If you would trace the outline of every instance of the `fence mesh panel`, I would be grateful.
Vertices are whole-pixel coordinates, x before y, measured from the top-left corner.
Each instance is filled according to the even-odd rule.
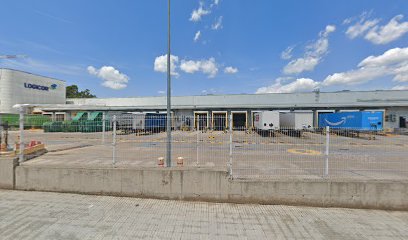
[[[198,114],[191,116],[172,116],[172,166],[207,167],[230,171],[233,178],[280,178],[284,177],[313,179],[322,178],[406,179],[408,176],[408,136],[381,132],[367,131],[360,132],[353,129],[344,129],[308,128],[300,129],[280,127],[270,131],[264,131],[235,123],[224,113],[216,114]],[[24,141],[27,147],[32,141],[44,143],[48,151],[59,153],[39,159],[50,164],[81,165],[110,167],[115,166],[129,167],[133,166],[148,167],[159,167],[165,165],[166,153],[166,114],[157,113],[145,114],[123,113],[97,113],[85,117],[79,116],[69,121],[54,121],[49,117],[28,115],[24,116]],[[20,132],[18,115],[1,115],[1,123],[3,150],[15,151],[19,140]],[[5,136],[8,144],[5,149]]]

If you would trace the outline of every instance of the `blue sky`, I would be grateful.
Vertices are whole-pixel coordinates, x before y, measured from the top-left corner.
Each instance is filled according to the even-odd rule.
[[[345,1],[246,0],[172,0],[172,53],[175,68],[173,72],[173,95],[188,95],[311,91],[318,87],[322,91],[392,89],[408,89],[408,18],[408,2],[404,0],[377,1],[373,0]],[[157,96],[165,94],[166,74],[161,72],[166,66],[164,62],[167,45],[167,0],[138,1],[126,0],[107,1],[53,0],[3,0],[0,18],[0,54],[23,54],[25,58],[5,60],[0,58],[0,66],[23,70],[64,80],[69,84],[77,84],[82,89],[89,88],[99,97]]]

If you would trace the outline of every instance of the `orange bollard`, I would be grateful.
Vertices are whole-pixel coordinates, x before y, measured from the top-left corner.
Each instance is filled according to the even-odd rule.
[[[183,166],[184,158],[182,157],[178,157],[177,160],[177,165],[179,166]]]
[[[160,167],[164,167],[164,158],[163,157],[159,157],[158,160],[158,166]]]

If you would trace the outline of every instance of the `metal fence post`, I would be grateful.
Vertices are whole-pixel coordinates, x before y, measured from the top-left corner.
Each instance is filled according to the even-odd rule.
[[[24,142],[24,107],[20,107],[19,122],[20,135],[19,142],[19,163],[23,163],[24,161],[24,151],[25,147]]]
[[[199,123],[200,121],[198,116],[197,123],[197,135],[196,150],[197,155],[196,158],[196,165],[199,165],[199,141],[200,127]]]
[[[228,169],[230,178],[232,178],[233,174],[232,169],[233,151],[233,144],[232,139],[233,141],[232,130],[232,114],[230,114],[229,117],[229,150],[229,158]]]
[[[329,175],[329,153],[330,137],[330,127],[328,126],[326,126],[326,141],[325,158],[325,166],[324,175],[327,176]]]
[[[2,116],[0,113],[0,147],[1,149],[3,134],[3,129],[2,120]]]
[[[112,148],[113,148],[112,151],[112,163],[114,167],[116,163],[116,128],[117,124],[116,119],[116,115],[114,115],[113,118],[113,133]]]
[[[102,119],[102,144],[105,144],[105,136],[106,122],[105,123],[106,119],[106,114],[107,113],[103,112]]]

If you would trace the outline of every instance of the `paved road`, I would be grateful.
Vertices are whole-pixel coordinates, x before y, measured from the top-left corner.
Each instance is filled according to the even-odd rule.
[[[10,191],[0,191],[0,239],[127,239],[279,239],[408,239],[408,212],[392,212],[375,210],[331,209],[305,207],[223,204],[158,200],[54,193]]]

